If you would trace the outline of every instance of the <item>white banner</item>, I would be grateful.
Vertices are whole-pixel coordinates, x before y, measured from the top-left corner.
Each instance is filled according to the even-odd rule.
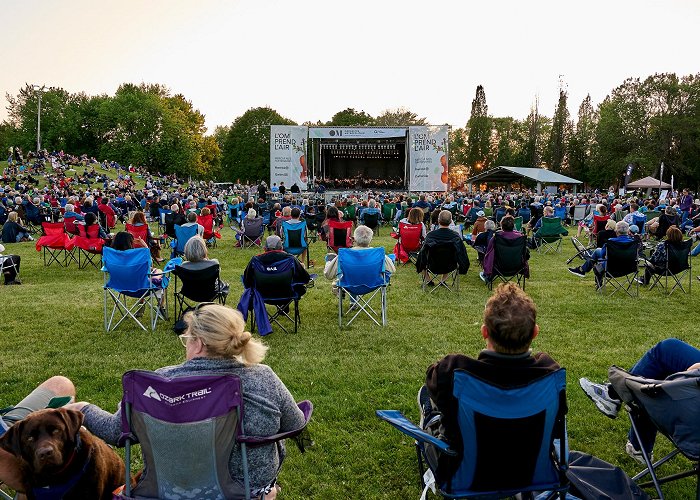
[[[275,184],[280,185],[283,181],[287,190],[296,183],[301,190],[307,189],[308,175],[306,156],[306,147],[308,132],[308,127],[301,126],[272,125],[270,135],[270,188]]]
[[[375,139],[388,138],[405,137],[407,129],[403,127],[399,128],[351,127],[313,127],[309,129],[309,138],[332,139]]]
[[[409,130],[409,168],[410,178],[409,191],[446,191],[448,187],[448,126],[411,126]]]

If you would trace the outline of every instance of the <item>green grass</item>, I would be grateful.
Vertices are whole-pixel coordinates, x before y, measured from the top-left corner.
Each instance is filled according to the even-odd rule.
[[[484,344],[479,331],[488,290],[479,279],[475,253],[469,250],[473,268],[461,280],[459,293],[437,292],[428,296],[421,291],[414,267],[401,267],[394,276],[388,293],[389,325],[382,329],[363,319],[340,331],[337,324],[337,305],[329,283],[321,278],[300,302],[302,325],[297,335],[276,331],[264,340],[271,348],[266,360],[298,400],[310,399],[316,408],[309,428],[316,444],[303,455],[292,445],[280,476],[284,498],[414,498],[419,496],[413,442],[376,418],[375,409],[398,409],[417,422],[416,392],[423,381],[426,367],[446,354],[457,351],[475,356]],[[169,324],[162,325],[154,332],[144,332],[129,325],[107,335],[103,330],[101,274],[94,269],[45,267],[33,243],[8,245],[8,251],[22,256],[22,286],[0,287],[0,406],[15,403],[41,381],[56,373],[70,377],[78,388],[78,397],[114,411],[121,396],[120,376],[131,368],[153,369],[182,361],[184,353]],[[641,290],[639,299],[618,295],[604,298],[594,292],[592,275],[582,280],[567,273],[565,259],[574,252],[567,239],[560,254],[541,255],[533,252],[531,263],[532,277],[525,288],[538,305],[538,321],[542,329],[532,348],[549,352],[568,372],[569,433],[571,448],[599,456],[633,474],[640,468],[623,452],[628,422],[623,415],[615,421],[602,416],[578,388],[577,379],[584,376],[603,381],[611,364],[629,367],[654,343],[672,335],[700,346],[693,318],[696,298],[678,293],[668,298],[656,290]],[[255,251],[234,249],[232,231],[225,227],[217,248],[210,253],[222,263],[222,278],[231,283],[230,306],[235,306],[241,293],[240,274]],[[688,478],[665,488],[668,498],[689,498],[695,484]],[[385,228],[375,242],[390,251],[394,244]],[[317,243],[311,246],[311,258],[322,263],[324,245]],[[660,437],[656,454],[669,450],[669,445]]]

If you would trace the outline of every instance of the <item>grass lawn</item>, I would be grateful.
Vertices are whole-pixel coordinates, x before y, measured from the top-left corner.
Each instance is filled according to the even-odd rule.
[[[375,409],[398,409],[417,422],[416,392],[423,381],[426,367],[449,352],[477,354],[484,344],[478,331],[488,290],[479,279],[475,253],[469,250],[472,266],[455,295],[442,290],[428,296],[421,291],[414,267],[399,268],[388,291],[389,325],[383,329],[360,319],[349,328],[338,330],[337,305],[329,283],[321,277],[300,303],[302,322],[298,335],[276,331],[264,340],[271,348],[266,360],[298,400],[310,399],[316,408],[309,428],[316,444],[303,455],[292,444],[280,477],[283,498],[416,498],[419,494],[413,442],[376,418]],[[94,269],[45,267],[33,243],[7,245],[7,252],[22,255],[22,286],[0,287],[0,407],[14,403],[47,377],[60,373],[75,381],[79,398],[113,411],[121,398],[121,373],[132,368],[152,369],[183,361],[184,351],[168,323],[146,333],[126,323],[109,335],[103,329],[101,274]],[[611,363],[629,368],[654,342],[674,336],[700,346],[692,297],[678,293],[668,298],[658,291],[641,290],[639,299],[619,295],[603,298],[594,291],[592,275],[582,280],[566,272],[565,261],[574,251],[567,238],[562,253],[542,255],[533,252],[526,290],[538,305],[538,322],[542,329],[532,348],[549,352],[568,371],[569,435],[571,448],[593,454],[634,473],[640,467],[623,452],[628,422],[624,415],[613,421],[600,414],[577,386],[579,376],[603,380]],[[221,260],[222,278],[231,283],[230,305],[235,307],[242,290],[239,277],[254,251],[233,248],[233,232],[225,227],[222,239],[209,255]],[[695,482],[687,479],[666,487],[668,498],[691,497]],[[394,244],[384,227],[374,242],[390,251]],[[319,241],[311,246],[311,258],[321,263],[326,249]],[[656,455],[670,448],[660,437]]]

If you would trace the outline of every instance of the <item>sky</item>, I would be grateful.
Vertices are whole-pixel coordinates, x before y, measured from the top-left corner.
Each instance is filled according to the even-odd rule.
[[[596,105],[628,77],[643,77],[667,71],[682,75],[700,73],[697,32],[700,21],[700,0],[492,0],[488,1],[400,0],[240,0],[0,0],[4,43],[0,53],[0,120],[7,118],[5,93],[16,95],[25,83],[61,87],[68,91],[113,95],[121,83],[160,83],[191,101],[205,116],[210,133],[218,125],[229,125],[248,109],[266,105],[297,122],[328,120],[338,111],[351,107],[376,116],[386,109],[405,107],[432,123],[465,127],[477,85],[484,85],[490,115],[526,118],[537,97],[541,113],[553,116],[561,80],[566,85],[572,117],[588,93]]]

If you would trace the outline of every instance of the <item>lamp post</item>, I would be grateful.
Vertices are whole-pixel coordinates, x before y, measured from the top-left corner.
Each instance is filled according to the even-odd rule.
[[[43,92],[45,88],[45,85],[41,86],[37,85],[33,85],[32,87],[34,91],[38,93],[38,100],[37,123],[37,146],[36,153],[38,157],[41,147],[41,136],[40,127],[41,119],[40,121],[41,111],[41,101]]]

